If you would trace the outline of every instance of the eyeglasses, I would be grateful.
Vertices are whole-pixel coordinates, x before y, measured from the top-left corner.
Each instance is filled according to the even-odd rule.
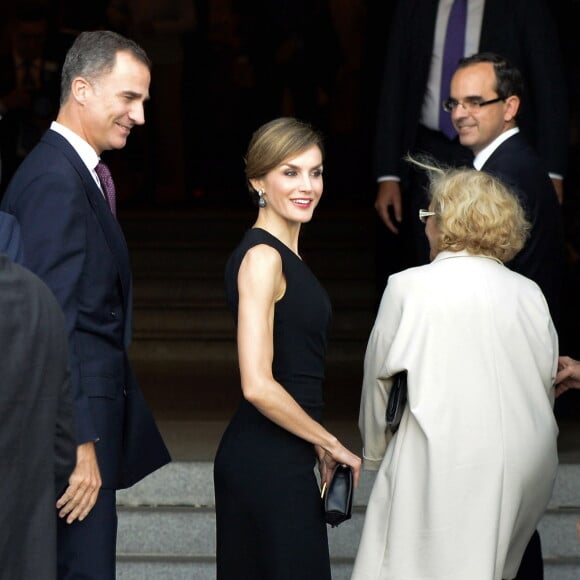
[[[456,109],[459,104],[466,110],[470,112],[478,111],[482,107],[506,100],[502,97],[499,97],[488,100],[483,100],[479,97],[468,97],[461,101],[451,98],[448,99],[442,102],[442,106],[445,111],[449,113]]]
[[[426,223],[428,217],[433,216],[437,215],[436,214],[435,212],[422,209],[419,209],[419,219],[422,223]]]

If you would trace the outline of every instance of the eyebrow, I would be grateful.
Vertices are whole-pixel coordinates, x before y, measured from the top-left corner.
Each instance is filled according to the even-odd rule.
[[[123,90],[122,89],[121,94],[127,97],[130,97],[134,99],[142,98],[142,94],[134,91],[128,90]],[[146,101],[150,100],[150,95],[146,95],[144,98],[145,102]]]
[[[292,169],[300,169],[300,166],[290,163],[283,163],[279,166],[282,167],[286,167]],[[310,168],[313,169],[318,169],[323,167],[323,164],[321,163]]]
[[[475,99],[482,99],[483,101],[484,97],[481,95],[468,95],[463,98],[464,99],[458,99],[460,100]],[[450,97],[454,100],[458,100],[454,97],[452,96]]]

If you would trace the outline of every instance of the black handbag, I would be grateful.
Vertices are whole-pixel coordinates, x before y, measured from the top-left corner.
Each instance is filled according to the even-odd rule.
[[[407,371],[401,371],[393,376],[393,383],[389,395],[386,412],[386,419],[387,427],[394,435],[398,429],[407,401]]]
[[[324,494],[324,486],[322,494],[324,505],[326,523],[334,527],[351,518],[352,510],[353,486],[353,475],[350,466],[338,464],[335,469],[330,483]]]

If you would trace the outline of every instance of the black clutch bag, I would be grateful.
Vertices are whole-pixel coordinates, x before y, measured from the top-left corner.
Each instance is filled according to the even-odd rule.
[[[352,509],[353,487],[353,475],[350,466],[342,465],[338,464],[335,469],[330,483],[324,494],[324,486],[322,494],[324,505],[326,523],[334,527],[351,518]]]
[[[401,371],[393,376],[393,383],[389,395],[386,412],[386,419],[387,427],[393,435],[398,429],[407,401],[407,371]]]

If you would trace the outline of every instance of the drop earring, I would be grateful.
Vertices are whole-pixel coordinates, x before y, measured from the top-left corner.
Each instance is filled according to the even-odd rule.
[[[261,208],[265,208],[267,204],[267,203],[264,197],[263,198],[264,192],[264,190],[263,189],[259,189],[257,193],[258,193],[259,196],[258,205]]]

